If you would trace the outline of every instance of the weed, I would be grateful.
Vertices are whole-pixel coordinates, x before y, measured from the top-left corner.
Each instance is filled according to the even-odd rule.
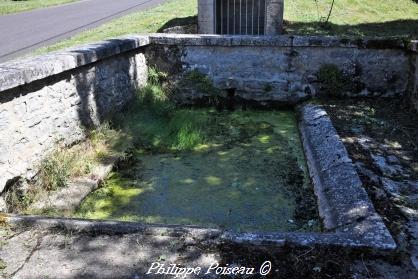
[[[26,209],[29,204],[30,204],[32,200],[32,196],[30,195],[30,191],[28,191],[22,187],[22,182],[23,181],[19,180],[15,182],[5,194],[5,199],[7,206],[8,212],[20,212]]]
[[[334,64],[325,64],[320,67],[318,74],[318,80],[321,85],[321,93],[327,96],[340,96],[343,94],[348,92],[353,93],[359,93],[364,89],[364,85],[361,81],[361,77],[362,71],[361,67],[355,62],[352,66],[353,72],[346,72],[340,69]]]
[[[205,136],[203,132],[203,127],[205,127],[207,123],[206,114],[202,117],[202,114],[200,112],[192,110],[178,110],[170,121],[168,125],[170,133],[168,139],[168,143],[171,143],[171,147],[176,150],[191,150],[205,142]]]
[[[71,173],[70,167],[73,160],[74,160],[73,156],[64,150],[56,150],[49,155],[46,159],[41,162],[40,175],[41,180],[43,185],[46,190],[54,190],[66,186]]]
[[[197,70],[193,70],[186,74],[186,80],[192,83],[192,85],[196,87],[196,89],[197,89],[205,93],[207,93],[211,95],[219,95],[219,89],[217,89],[214,85],[212,80],[206,75],[202,73]]]
[[[6,269],[7,266],[5,262],[1,259],[0,260],[0,270],[2,270]]]
[[[148,68],[148,82],[154,85],[162,84],[163,82],[167,80],[168,74],[164,72],[160,71],[155,67],[152,67],[152,66]]]

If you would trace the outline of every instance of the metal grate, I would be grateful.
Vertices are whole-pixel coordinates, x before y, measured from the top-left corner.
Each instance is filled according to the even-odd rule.
[[[230,34],[253,35],[264,35],[265,33],[266,0],[216,0],[215,5],[215,29],[217,34]]]

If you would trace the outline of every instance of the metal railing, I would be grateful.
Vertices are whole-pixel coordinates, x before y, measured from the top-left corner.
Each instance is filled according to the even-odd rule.
[[[217,34],[230,34],[253,35],[265,35],[266,5],[266,0],[215,0],[215,29]]]

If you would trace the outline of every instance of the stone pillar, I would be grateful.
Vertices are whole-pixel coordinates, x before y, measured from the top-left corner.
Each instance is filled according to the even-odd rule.
[[[214,12],[215,6],[215,0],[198,0],[198,33],[201,34],[215,34],[215,10]]]
[[[278,35],[282,33],[283,25],[284,0],[266,0],[266,10],[265,35]],[[203,34],[216,34],[215,25],[215,0],[198,0],[198,33]]]
[[[265,35],[278,35],[282,33],[283,29],[283,22],[284,4],[284,0],[266,0],[266,18]]]

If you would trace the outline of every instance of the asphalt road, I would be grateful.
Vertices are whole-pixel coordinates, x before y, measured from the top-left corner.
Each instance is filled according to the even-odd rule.
[[[71,36],[82,31],[99,25],[110,20],[132,12],[149,8],[161,3],[165,2],[165,0],[83,0],[73,3],[15,14],[0,16],[0,62],[6,61],[21,55],[39,47],[48,45]]]

